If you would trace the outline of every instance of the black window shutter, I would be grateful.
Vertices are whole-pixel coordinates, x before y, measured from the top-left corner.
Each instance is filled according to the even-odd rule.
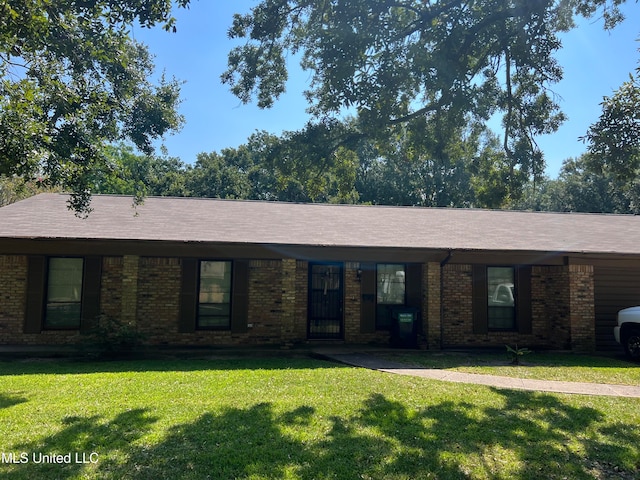
[[[181,281],[180,304],[179,332],[184,333],[195,332],[197,310],[198,267],[198,263],[197,259],[189,258],[182,258],[182,276]]]
[[[233,262],[233,275],[231,309],[231,331],[234,333],[243,333],[247,331],[248,315],[249,277],[249,262],[246,260],[237,260]]]
[[[516,273],[517,277],[516,282],[516,287],[517,323],[519,333],[524,334],[530,334],[532,330],[531,289],[531,266],[521,266],[516,269]]]
[[[417,308],[421,311],[422,303],[422,264],[408,264],[406,267],[406,306]]]
[[[43,256],[30,256],[28,260],[27,295],[27,299],[25,314],[24,333],[40,333],[42,329],[45,290],[46,268],[46,258]]]
[[[82,293],[82,308],[81,331],[85,332],[89,331],[97,325],[98,317],[100,314],[100,296],[102,263],[102,258],[97,256],[89,256],[84,259],[84,271]]]
[[[486,334],[488,331],[488,304],[487,281],[487,270],[485,265],[472,265],[472,302],[473,334]]]
[[[376,308],[376,268],[375,264],[365,263],[361,263],[361,323],[361,333],[371,333],[375,332]]]

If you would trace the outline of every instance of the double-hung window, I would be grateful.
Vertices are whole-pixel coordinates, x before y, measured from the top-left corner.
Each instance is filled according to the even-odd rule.
[[[248,330],[249,307],[248,303],[249,283],[249,260],[237,259],[232,261],[189,258],[182,258],[182,265],[180,293],[179,333],[191,333],[197,330],[229,330],[234,333],[244,333]]]
[[[231,325],[231,291],[232,261],[206,261],[202,260],[200,264],[197,327],[203,329],[229,329]]]
[[[80,327],[82,311],[83,270],[84,262],[83,258],[71,258],[53,257],[48,259],[46,301],[44,324],[44,329],[75,329]]]
[[[488,328],[491,330],[512,330],[516,328],[515,276],[515,269],[512,267],[487,267],[488,316]]]
[[[472,266],[472,296],[473,332],[477,334],[485,334],[491,331],[511,331],[523,334],[530,334],[532,330],[531,288],[532,267],[528,265],[504,266],[487,266],[478,264]]]

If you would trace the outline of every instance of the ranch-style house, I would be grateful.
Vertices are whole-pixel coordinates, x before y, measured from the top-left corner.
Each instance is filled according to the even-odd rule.
[[[0,208],[0,345],[64,345],[76,342],[102,318],[111,317],[135,326],[153,346],[286,346],[317,342],[387,345],[395,341],[426,349],[519,346],[580,351],[606,350],[615,347],[612,331],[618,309],[640,304],[640,217],[629,215],[554,213],[465,209],[309,204],[186,198],[147,198],[135,208],[131,196],[94,196],[90,215],[82,219],[67,208],[67,195],[43,194]]]

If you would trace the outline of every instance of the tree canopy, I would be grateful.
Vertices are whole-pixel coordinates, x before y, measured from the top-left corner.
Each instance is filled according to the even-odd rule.
[[[285,91],[288,55],[296,54],[312,79],[306,94],[314,119],[298,131],[274,135],[259,131],[240,147],[199,155],[194,165],[185,165],[178,159],[151,157],[156,139],[179,128],[183,120],[177,112],[180,84],[176,79],[152,82],[154,65],[146,48],[129,35],[131,24],[175,30],[172,7],[187,7],[191,0],[103,0],[99,1],[0,0],[0,192],[10,200],[31,191],[56,186],[72,192],[71,206],[82,214],[89,211],[90,192],[167,195],[184,195],[298,201],[356,202],[444,206],[481,206],[497,208],[532,205],[536,208],[637,211],[640,195],[635,179],[640,168],[639,71],[603,104],[603,115],[588,131],[589,155],[567,162],[557,182],[543,178],[544,158],[535,141],[537,135],[554,132],[565,118],[551,89],[562,76],[562,67],[553,56],[561,46],[558,34],[573,28],[575,17],[602,18],[607,29],[623,19],[617,7],[625,0],[262,0],[248,14],[236,14],[228,35],[246,42],[230,51],[223,80],[243,102],[254,101],[268,109]],[[486,130],[486,120],[501,114],[503,131],[500,137]],[[136,146],[143,155],[116,144],[123,141]],[[617,187],[622,195],[610,198]]]
[[[256,101],[260,107],[270,107],[285,90],[287,75],[286,59],[288,54],[300,54],[302,67],[311,72],[311,84],[306,93],[310,110],[317,118],[338,117],[346,111],[357,114],[360,134],[373,138],[394,135],[397,125],[406,131],[426,118],[447,117],[447,124],[461,127],[472,117],[484,122],[496,113],[502,114],[503,134],[502,146],[508,158],[511,174],[541,175],[544,165],[543,157],[535,142],[535,135],[554,132],[565,118],[549,88],[562,78],[562,68],[553,55],[561,46],[558,34],[573,28],[576,15],[587,17],[602,15],[608,29],[623,18],[617,7],[624,0],[580,0],[564,1],[542,0],[390,0],[263,0],[247,14],[236,14],[228,35],[232,38],[247,39],[245,43],[233,49],[228,56],[228,69],[221,78],[243,102]]]
[[[157,86],[150,82],[154,66],[146,47],[132,40],[129,34],[130,25],[136,21],[145,28],[160,24],[169,30],[175,28],[171,0],[114,0],[100,1],[0,0],[0,175],[41,176],[48,183],[61,186],[73,192],[71,206],[81,212],[88,212],[89,190],[94,174],[109,167],[103,150],[109,142],[128,140],[145,153],[152,153],[154,140],[180,127],[182,119],[176,110],[179,100],[179,82],[162,78]],[[178,6],[186,6],[189,0],[178,0]]]
[[[590,165],[592,169],[596,169],[603,173],[615,175],[618,179],[627,181],[636,178],[640,169],[640,65],[634,74],[629,74],[629,80],[625,82],[610,96],[603,99],[601,115],[597,121],[591,125],[584,139],[589,143]]]

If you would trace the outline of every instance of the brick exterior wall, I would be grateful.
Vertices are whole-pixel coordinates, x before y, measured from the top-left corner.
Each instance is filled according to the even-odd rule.
[[[139,316],[148,313],[144,309],[147,302],[140,303],[140,299],[145,299],[145,297],[155,300],[162,301],[162,297],[158,298],[158,294],[153,291],[153,283],[157,282],[159,286],[158,290],[163,291],[167,283],[164,279],[164,275],[177,273],[170,268],[176,266],[176,262],[169,259],[156,259],[144,258],[141,263],[140,257],[128,255],[122,258],[122,276],[121,281],[122,285],[121,310],[120,318],[123,323],[130,325],[136,324]],[[151,284],[151,288],[138,292],[141,281],[144,286]],[[140,306],[144,307],[142,311],[138,312]],[[154,266],[166,268],[153,268]]]
[[[344,340],[348,343],[360,343],[358,340],[360,335],[361,325],[360,326],[361,292],[360,283],[358,277],[358,271],[360,264],[356,262],[346,262],[344,270],[344,302],[343,306],[344,314]]]
[[[23,333],[24,328],[27,297],[28,273],[28,257],[21,255],[0,255],[0,344],[31,345],[64,345],[76,343],[81,339],[79,332],[75,330],[67,331],[53,330],[27,334]]]
[[[23,343],[27,343],[24,334],[22,334],[25,313],[26,295],[27,273],[28,264],[26,256],[9,256],[5,255],[0,257],[0,344]]]
[[[426,338],[426,348],[430,350],[437,350],[441,348],[441,297],[440,293],[441,287],[441,271],[440,264],[436,262],[431,262],[423,266],[422,274],[423,276],[422,283],[423,293],[422,316],[423,328]]]
[[[295,326],[293,308],[297,292],[290,290],[295,281],[295,261],[267,260],[254,260],[249,263],[249,296],[247,333],[233,333],[229,330],[199,330],[189,333],[178,333],[178,320],[180,309],[180,295],[181,264],[180,259],[164,259],[142,258],[138,283],[138,326],[147,336],[150,345],[218,346],[235,345],[239,346],[262,345],[274,345],[295,342]],[[288,337],[283,341],[283,330]]]
[[[543,344],[553,349],[570,349],[571,329],[569,319],[570,312],[569,297],[569,278],[566,266],[533,266],[532,271],[532,329],[535,343]]]
[[[308,276],[309,262],[302,260],[296,260],[296,276],[295,285],[297,294],[294,308],[295,328],[296,335],[294,336],[300,341],[306,341],[308,329],[307,321],[308,301]]]
[[[443,343],[445,347],[502,347],[506,344],[524,346],[549,347],[539,321],[534,318],[532,322],[532,333],[527,335],[516,332],[491,331],[481,334],[473,333],[472,286],[472,265],[448,264],[443,269]],[[541,292],[538,287],[535,292]]]
[[[190,333],[178,332],[178,321],[180,313],[180,297],[182,266],[180,258],[131,257],[117,260],[113,259],[105,260],[103,266],[102,309],[104,313],[115,314],[124,320],[133,318],[138,328],[146,337],[146,343],[151,345],[202,346],[231,345],[259,345],[279,343],[281,339],[282,320],[286,314],[283,301],[283,270],[282,261],[251,261],[249,267],[249,327],[246,333],[233,333],[229,331],[196,330]],[[132,297],[136,302],[131,305]]]
[[[178,258],[164,258],[138,257],[132,256],[124,258],[124,273],[122,279],[124,294],[121,317],[124,322],[137,325],[139,331],[148,337],[150,343],[172,343],[176,340],[183,340],[177,332],[180,307],[181,263]],[[126,291],[127,287],[138,293],[135,297],[131,297]],[[132,305],[131,300],[135,300]],[[137,280],[135,277],[137,271]]]
[[[280,301],[282,306],[282,310],[280,318],[281,327],[280,332],[280,342],[286,345],[290,345],[299,340],[296,336],[296,315],[295,308],[297,295],[296,284],[296,273],[297,263],[295,259],[285,259],[281,261],[281,273],[280,277],[281,287],[281,296]]]
[[[102,264],[101,293],[100,299],[101,313],[111,318],[119,319],[122,313],[123,297],[123,257],[104,257]]]
[[[569,287],[569,296],[571,335],[571,349],[580,352],[590,352],[595,350],[595,316],[594,293],[594,270],[592,265],[568,265]]]
[[[151,345],[283,345],[288,346],[307,341],[308,272],[309,264],[306,260],[253,260],[249,262],[248,329],[242,333],[204,330],[179,334],[180,300],[182,261],[178,258],[157,258],[130,256],[117,257],[103,257],[100,300],[102,314],[137,324]],[[498,346],[517,343],[524,346],[591,351],[595,349],[594,296],[594,267],[586,265],[533,266],[531,280],[532,333],[526,335],[510,332],[473,333],[472,300],[472,265],[446,264],[441,271],[439,263],[433,262],[422,265],[422,347],[433,349],[455,346]],[[77,342],[82,338],[77,331],[47,331],[37,334],[23,334],[27,285],[28,257],[23,255],[1,255],[0,260],[0,344],[65,344]],[[372,343],[386,345],[389,339],[389,332],[361,333],[361,285],[358,276],[359,262],[345,262],[344,267],[344,342],[361,344]]]
[[[283,326],[281,319],[286,314],[283,302],[283,288],[282,284],[283,264],[282,260],[255,260],[250,262],[249,289],[249,327],[247,335],[253,344],[274,344],[279,342]]]
[[[595,336],[593,267],[589,265],[545,266],[533,266],[531,280],[532,328],[531,334],[523,334],[516,332],[489,332],[482,334],[473,334],[472,295],[472,265],[456,265],[449,264],[443,268],[443,346],[474,346],[501,347],[505,344],[554,349],[570,349],[578,351],[593,351],[595,347]]]
[[[471,265],[446,264],[442,271],[443,278],[442,283],[443,294],[442,301],[443,313],[442,320],[442,338],[443,346],[449,346],[468,345],[476,343],[473,333],[472,318],[472,270]]]

